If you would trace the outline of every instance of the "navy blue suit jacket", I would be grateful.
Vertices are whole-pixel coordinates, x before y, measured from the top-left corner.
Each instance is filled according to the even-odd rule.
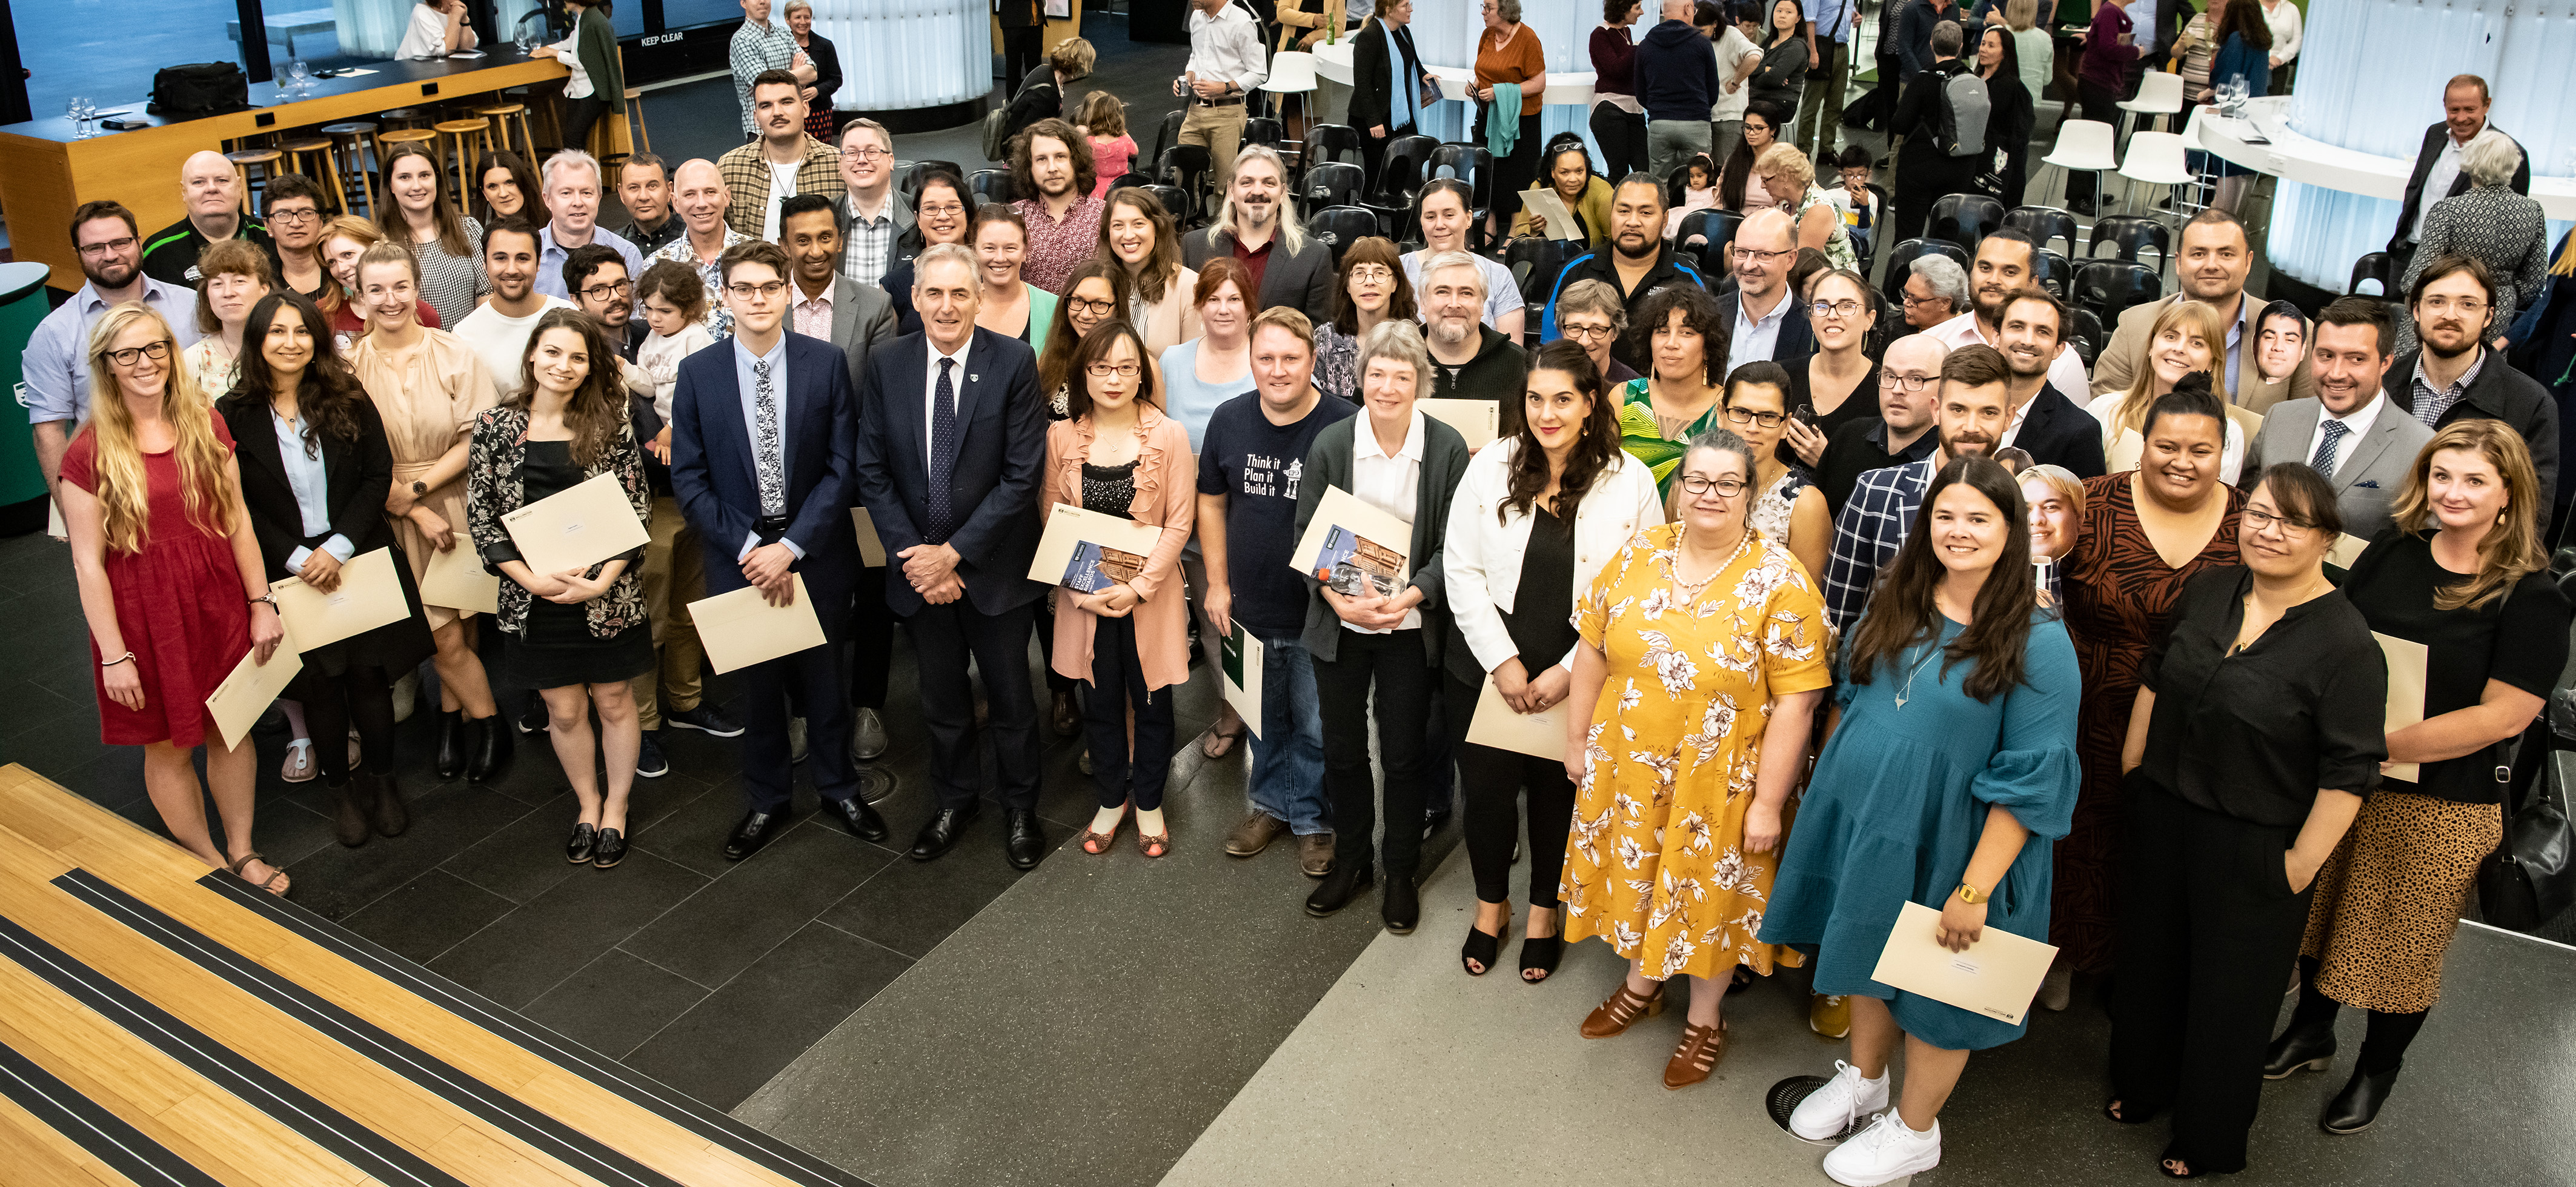
[[[951,475],[951,505],[961,524],[946,540],[962,557],[956,571],[975,610],[994,615],[1031,602],[1047,588],[1026,578],[1042,533],[1043,518],[1036,502],[1046,451],[1047,425],[1039,393],[1035,355],[1027,344],[978,327],[969,346],[964,375],[956,377],[959,447]],[[925,601],[900,574],[900,551],[923,543],[929,481],[925,408],[931,351],[922,332],[903,335],[871,352],[862,389],[857,443],[858,501],[868,508],[888,556],[887,604],[897,614],[917,613]]]
[[[856,490],[852,449],[856,407],[842,351],[824,340],[786,331],[786,503],[791,521],[783,535],[804,552],[796,567],[816,597],[825,596],[815,586],[848,591],[861,565],[849,513]],[[742,409],[749,395],[739,389],[734,341],[727,337],[681,361],[673,401],[671,482],[684,519],[700,533],[705,553],[705,588],[710,596],[746,586],[737,557],[760,517],[761,503],[751,444]]]

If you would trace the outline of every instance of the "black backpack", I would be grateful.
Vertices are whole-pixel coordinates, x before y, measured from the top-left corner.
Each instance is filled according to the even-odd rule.
[[[237,64],[230,62],[212,62],[174,66],[156,71],[149,108],[152,114],[184,118],[242,110],[250,107],[247,97],[247,80]]]

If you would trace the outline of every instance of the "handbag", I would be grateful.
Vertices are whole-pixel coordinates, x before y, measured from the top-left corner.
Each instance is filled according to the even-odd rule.
[[[2532,789],[2530,803],[2516,806],[2510,783],[2511,760],[2499,766],[2499,782],[2504,784],[2502,841],[2481,863],[2475,878],[2484,922],[2525,934],[2539,930],[2567,908],[2576,895],[2576,830],[2572,830],[2567,806],[2568,788],[2576,782],[2576,752],[2552,748]]]
[[[237,64],[230,62],[212,62],[174,66],[158,70],[154,77],[149,107],[150,113],[177,118],[188,118],[241,110],[249,108],[246,78]]]

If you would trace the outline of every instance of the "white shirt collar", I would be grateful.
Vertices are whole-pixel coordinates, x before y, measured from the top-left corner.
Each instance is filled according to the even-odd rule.
[[[1406,435],[1403,444],[1393,456],[1385,453],[1381,447],[1379,437],[1370,421],[1364,408],[1355,427],[1354,460],[1366,458],[1400,459],[1417,463],[1423,459],[1424,414],[1417,405],[1411,412]]]
[[[2354,439],[2366,434],[2374,423],[2379,411],[2387,402],[2384,392],[2374,394],[2370,400],[2350,413],[2338,416],[2325,411],[2324,405],[2320,402],[2320,428],[2325,421],[2336,421],[2345,425]]]
[[[930,360],[929,371],[935,376],[937,369],[937,361],[943,358],[953,361],[960,370],[964,367],[973,342],[973,333],[969,334],[953,354],[943,354],[925,332],[924,341]]]

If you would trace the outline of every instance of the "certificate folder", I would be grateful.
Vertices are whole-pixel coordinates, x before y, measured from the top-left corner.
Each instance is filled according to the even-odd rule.
[[[1326,490],[1308,527],[1291,557],[1291,565],[1349,598],[1368,593],[1391,597],[1402,590],[1409,574],[1407,552],[1412,534],[1409,524],[1337,487]]]
[[[615,473],[609,471],[542,500],[503,514],[502,523],[521,553],[521,560],[534,573],[544,575],[586,571],[594,565],[649,543],[649,532],[638,517]]]
[[[748,586],[688,604],[711,670],[721,674],[826,644],[826,639],[801,574],[793,575],[793,600],[786,606],[772,606],[758,586]]]
[[[1483,684],[1465,741],[1541,758],[1562,761],[1566,739],[1566,714],[1570,697],[1536,714],[1518,713],[1503,697],[1489,675]]]
[[[2020,1025],[2056,952],[2056,947],[1988,926],[1965,952],[1953,952],[1936,942],[1941,911],[1910,901],[1903,908],[1871,977],[1879,983],[2011,1024]]]
[[[500,577],[486,571],[481,558],[469,537],[459,534],[455,547],[445,552],[431,550],[429,563],[418,585],[422,604],[480,613],[497,613]]]
[[[299,651],[330,644],[407,617],[410,612],[388,547],[354,557],[340,568],[338,585],[327,594],[294,577],[271,583],[278,611],[287,628],[290,641]]]
[[[1085,593],[1098,592],[1135,577],[1162,536],[1162,528],[1066,504],[1053,504],[1047,525],[1027,576],[1032,580]]]
[[[204,702],[209,716],[228,747],[238,747],[261,716],[302,669],[300,652],[291,630],[264,665],[257,663],[257,647],[247,651],[230,674]]]
[[[1258,637],[1252,635],[1236,620],[1228,637],[1221,642],[1223,702],[1235,707],[1246,725],[1256,736],[1260,736],[1263,718],[1263,679],[1265,659],[1264,646]]]
[[[1469,449],[1479,449],[1493,442],[1500,434],[1501,404],[1495,400],[1460,398],[1427,398],[1416,401],[1417,406],[1426,416],[1440,421],[1460,433]]]
[[[2424,720],[2427,671],[2429,652],[2426,644],[2372,632],[2385,657],[2387,698],[2384,732],[2391,733]],[[2391,763],[2382,772],[2387,777],[2412,783],[2420,781],[2420,763]]]
[[[870,511],[864,507],[853,507],[852,512],[854,532],[864,567],[885,567],[887,563],[887,554],[880,537],[875,528]]]

